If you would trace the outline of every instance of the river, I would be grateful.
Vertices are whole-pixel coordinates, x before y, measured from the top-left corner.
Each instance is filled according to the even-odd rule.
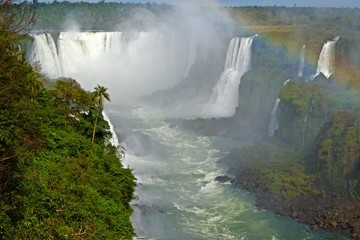
[[[106,111],[122,144],[126,147],[126,154],[123,164],[130,167],[137,178],[136,199],[132,203],[134,211],[132,221],[139,239],[179,240],[188,239],[192,240],[245,239],[275,239],[327,239],[348,239],[339,235],[318,230],[312,230],[307,226],[290,219],[256,208],[252,194],[238,189],[230,184],[225,184],[213,181],[215,177],[227,172],[216,163],[220,158],[226,155],[231,148],[240,144],[231,140],[217,137],[202,136],[177,128],[171,127],[156,110],[149,109],[142,107],[132,107],[112,104],[107,106]]]

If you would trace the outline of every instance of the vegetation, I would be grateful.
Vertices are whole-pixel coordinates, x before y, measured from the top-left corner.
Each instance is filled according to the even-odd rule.
[[[95,3],[91,3],[83,1],[75,3],[72,3],[68,1],[54,1],[50,3],[34,1],[31,3],[27,2],[23,2],[18,6],[27,6],[32,8],[36,14],[37,18],[37,22],[35,28],[37,30],[64,30],[68,29],[87,30],[132,30],[136,29],[140,30],[145,29],[150,26],[154,26],[163,20],[167,14],[171,11],[172,7],[166,4],[146,3],[148,4],[124,3],[108,2],[102,1]]]
[[[360,162],[360,114],[357,112],[338,112],[332,117],[331,121],[324,126],[319,136],[315,159],[316,167],[313,171],[317,175],[324,187],[332,189],[341,192],[349,193],[354,198],[360,199],[360,168],[359,170]]]
[[[282,90],[280,94],[280,110],[278,114],[280,127],[276,133],[276,137],[293,146],[296,145],[304,149],[311,149],[321,127],[329,118],[330,114],[329,105],[329,93],[320,83],[308,83],[292,81],[287,84]]]
[[[357,142],[360,134],[357,130],[359,118],[358,114],[360,97],[358,92],[343,87],[334,81],[323,80],[317,77],[314,82],[292,81],[285,85],[280,94],[280,110],[278,114],[279,122],[280,126],[276,133],[274,141],[293,148],[300,148],[305,151],[306,161],[301,162],[288,166],[289,162],[285,162],[272,165],[269,172],[265,164],[261,164],[256,168],[261,178],[265,178],[264,185],[267,186],[269,182],[276,185],[268,187],[273,191],[277,189],[276,184],[279,180],[279,177],[285,169],[295,175],[299,175],[299,172],[304,172],[304,177],[311,172],[311,178],[315,178],[320,184],[316,184],[319,189],[326,189],[343,193],[354,199],[359,198],[359,188],[358,179],[360,175],[358,170],[359,162],[359,158],[358,154],[360,146]],[[271,163],[273,158],[271,154],[265,154]],[[275,176],[271,176],[270,171],[276,171]],[[260,152],[256,146],[254,151]],[[297,172],[293,171],[295,166]]]
[[[96,112],[96,116],[93,129],[92,138],[92,143],[93,143],[95,139],[95,135],[97,127],[98,120],[101,112],[102,112],[104,105],[105,100],[110,101],[110,97],[108,93],[106,92],[107,90],[105,87],[97,85],[99,86],[95,87],[94,95],[94,99],[96,103],[97,107]]]
[[[245,186],[251,189],[256,185],[274,194],[287,199],[309,194],[316,195],[320,193],[316,185],[316,177],[307,173],[304,164],[305,160],[303,152],[288,148],[281,148],[272,144],[265,144],[242,148],[240,152],[239,160],[242,161],[242,165],[239,169],[239,178],[246,182]]]
[[[356,8],[351,9],[349,8],[324,8],[302,7],[283,7],[279,6],[267,7],[262,7],[254,6],[252,7],[233,7],[227,9],[230,14],[240,26],[291,26],[311,28],[325,28],[329,30],[336,31],[341,30],[345,28],[353,31],[357,31],[360,29],[359,18],[359,14],[360,10]]]
[[[117,149],[107,143],[109,133],[107,124],[101,117],[104,99],[110,100],[104,87],[98,86],[94,94],[84,91],[74,79],[62,79],[55,83],[50,91],[38,81],[47,82],[25,62],[21,52],[15,47],[22,35],[33,23],[33,15],[23,10],[33,8],[38,20],[35,29],[42,30],[63,30],[69,27],[75,27],[79,30],[146,30],[162,21],[173,9],[170,5],[150,3],[145,4],[119,3],[55,2],[49,3],[23,2],[14,6],[10,0],[0,0],[0,100],[0,219],[0,238],[7,239],[12,238],[65,239],[72,238],[97,239],[132,238],[133,232],[129,219],[131,212],[129,201],[133,198],[134,180],[130,170],[122,168],[117,159]],[[219,120],[196,119],[190,123],[192,129],[212,134],[223,133],[254,142],[266,131],[269,115],[274,102],[280,92],[279,128],[270,143],[243,148],[236,159],[239,176],[247,184],[256,185],[286,199],[300,199],[304,195],[318,196],[323,189],[338,192],[354,200],[360,200],[360,118],[359,114],[360,66],[360,20],[360,9],[263,7],[223,8],[237,24],[236,32],[251,34],[259,33],[262,38],[255,38],[253,49],[253,69],[243,76],[237,113],[233,119]],[[336,72],[329,80],[320,76],[310,83],[296,77],[299,52],[302,46],[306,44],[306,70],[314,73],[318,57],[325,40],[331,39],[338,35],[342,36],[336,46]],[[289,78],[293,80],[284,87],[283,82]]]
[[[285,142],[291,146],[302,146],[305,151],[314,157],[308,157],[304,165],[311,173],[315,175],[320,184],[319,187],[347,194],[352,198],[359,198],[359,191],[358,178],[360,175],[358,170],[360,145],[357,142],[360,134],[357,130],[359,105],[360,97],[358,92],[343,87],[336,82],[316,80],[314,83],[295,82],[291,82],[284,87],[280,95],[282,102],[280,106],[281,110],[279,117],[280,127],[276,134],[276,139]]]
[[[39,80],[45,81],[24,59],[23,55],[16,46],[22,36],[13,29],[14,24],[4,24],[9,9],[13,10],[11,2],[0,1],[0,66],[0,234],[1,239],[131,239],[134,233],[130,221],[132,210],[129,203],[134,197],[135,180],[130,169],[123,168],[119,159],[118,149],[110,144],[108,139],[111,135],[108,124],[100,115],[102,107],[99,102],[93,101],[93,93],[84,91],[76,81],[71,79],[62,79],[55,83],[51,89],[45,89]],[[29,27],[29,22],[20,18],[15,26]],[[93,127],[96,121],[94,144],[92,143]]]
[[[149,26],[154,26],[161,21],[173,11],[174,7],[168,4],[159,4],[149,2],[145,4],[133,3],[121,3],[100,1],[96,3],[82,2],[73,3],[68,1],[54,1],[51,3],[40,2],[35,0],[30,2],[26,1],[19,4],[19,6],[32,8],[35,12],[37,16],[37,21],[35,29],[42,30],[62,30],[74,24],[80,29],[85,30],[112,30],[143,29]],[[359,9],[339,8],[323,8],[285,7],[262,7],[255,6],[251,7],[233,7],[223,8],[224,13],[229,15],[240,28],[257,27],[257,34],[261,30],[273,30],[277,27],[279,31],[287,31],[292,28],[296,27],[297,29],[304,28],[304,35],[310,35],[306,31],[310,28],[341,32],[345,30],[356,32],[360,29]]]

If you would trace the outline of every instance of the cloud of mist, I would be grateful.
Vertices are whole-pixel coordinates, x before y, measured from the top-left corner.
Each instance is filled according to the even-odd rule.
[[[77,23],[76,18],[73,14],[68,14],[65,19],[65,20],[62,25],[62,29],[65,29],[66,31],[75,32],[79,32],[81,29],[80,25]]]
[[[79,81],[81,85],[90,90],[98,84],[102,85],[108,88],[113,102],[118,103],[130,102],[145,94],[150,94],[155,91],[172,87],[187,76],[192,66],[198,61],[207,61],[210,52],[218,50],[223,43],[220,30],[223,25],[230,24],[230,20],[214,7],[217,3],[213,1],[207,1],[208,8],[201,5],[201,1],[184,1],[177,5],[168,13],[160,18],[151,12],[143,9],[133,13],[131,18],[115,27],[124,34],[120,35],[121,41],[110,39],[110,35],[103,37],[95,33],[91,36],[65,34],[60,37],[61,53],[63,60],[63,72],[65,77],[72,77]],[[72,31],[79,29],[70,16],[64,24]],[[139,25],[143,31],[138,31]]]

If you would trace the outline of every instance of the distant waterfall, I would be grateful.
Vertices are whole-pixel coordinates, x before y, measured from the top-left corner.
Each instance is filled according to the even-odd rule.
[[[318,61],[318,64],[316,72],[315,77],[321,73],[322,73],[328,78],[334,73],[335,63],[335,46],[340,37],[339,36],[331,40],[326,42],[323,47],[320,54]]]
[[[168,88],[173,86],[186,76],[199,55],[198,51],[211,45],[201,44],[203,40],[199,37],[199,33],[157,32],[138,32],[134,33],[112,32],[61,32],[57,34],[43,33],[31,35],[34,40],[27,59],[32,63],[39,63],[43,74],[52,79],[63,77],[75,78],[84,88],[91,89],[98,84],[106,85],[112,92],[116,90],[116,94],[110,92],[111,96],[119,97],[124,101],[144,94],[148,94],[160,89]],[[208,52],[207,48],[202,52]]]
[[[210,98],[209,102],[204,106],[203,111],[203,116],[220,117],[230,117],[234,115],[236,111],[236,107],[238,106],[239,92],[239,86],[241,81],[241,77],[248,71],[251,69],[251,64],[252,52],[251,48],[254,37],[249,37],[247,38],[233,38],[230,43],[228,48],[224,70],[216,86],[214,87],[212,96]]]
[[[275,133],[279,126],[278,125],[277,112],[278,107],[280,102],[280,98],[277,98],[275,102],[274,106],[271,112],[271,116],[268,128],[268,136],[272,137]]]
[[[300,55],[299,67],[298,72],[298,77],[302,77],[303,75],[305,63],[305,44],[302,48]]]
[[[271,112],[270,121],[268,127],[268,136],[273,137],[275,133],[275,132],[278,128],[279,127],[278,123],[277,112],[279,106],[280,100],[280,98],[277,98],[274,104],[273,108]],[[285,81],[283,85],[284,86],[290,81],[292,81],[289,79]]]

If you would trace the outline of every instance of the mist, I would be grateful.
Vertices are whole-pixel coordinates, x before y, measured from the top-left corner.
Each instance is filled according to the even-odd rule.
[[[152,13],[144,10],[133,13],[130,19],[116,26],[116,30],[123,33],[116,37],[111,35],[101,36],[97,39],[95,33],[78,33],[78,26],[71,16],[65,21],[67,32],[60,34],[59,41],[61,56],[63,60],[62,76],[74,78],[86,89],[91,90],[98,84],[107,87],[113,103],[130,103],[142,96],[151,94],[156,91],[173,87],[188,76],[192,68],[199,62],[205,62],[216,50],[220,55],[223,46],[227,44],[223,42],[223,37],[219,29],[219,24],[231,26],[231,21],[217,9],[212,7],[202,7],[196,3],[187,2],[180,5],[176,5],[165,18],[160,19]],[[144,30],[138,31],[139,25]]]

